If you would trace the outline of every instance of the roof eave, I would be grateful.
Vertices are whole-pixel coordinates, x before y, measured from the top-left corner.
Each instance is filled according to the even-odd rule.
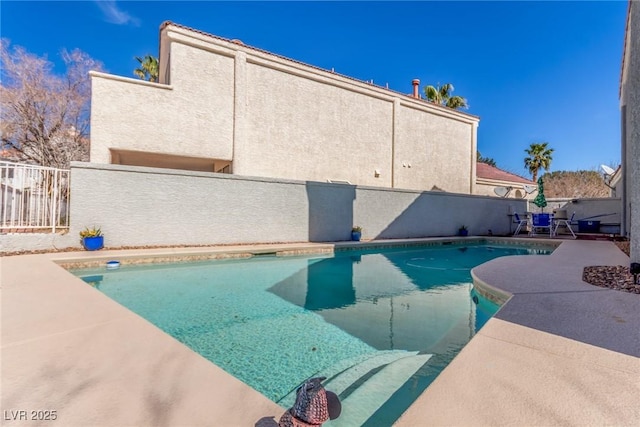
[[[164,21],[160,26],[160,40],[163,41],[162,32],[171,27],[180,30],[188,31],[210,38],[230,44],[238,48],[244,49],[260,53],[266,55],[270,55],[280,59],[317,70],[352,81],[369,86],[388,93],[392,96],[399,96],[425,106],[428,108],[432,108],[447,114],[452,114],[461,116],[476,122],[481,118],[479,116],[436,104],[420,98],[416,98],[410,95],[381,86],[349,76],[309,64],[274,53],[252,46],[243,43],[239,44],[233,40],[199,30],[169,21]],[[162,45],[159,50],[162,51]]]

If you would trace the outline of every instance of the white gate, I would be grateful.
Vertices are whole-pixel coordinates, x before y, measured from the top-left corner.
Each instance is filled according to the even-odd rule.
[[[22,164],[0,161],[0,231],[35,231],[39,229],[50,229],[53,233],[58,229],[69,228],[69,213],[70,171],[34,165]]]

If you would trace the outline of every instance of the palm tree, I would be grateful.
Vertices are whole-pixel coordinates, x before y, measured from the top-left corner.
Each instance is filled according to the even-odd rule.
[[[493,158],[483,157],[479,151],[477,151],[477,162],[484,163],[494,167],[497,167],[497,165],[494,159]]]
[[[158,59],[148,53],[143,59],[139,57],[134,58],[140,63],[140,68],[134,69],[134,74],[141,79],[146,80],[152,82],[158,82],[158,77],[159,73],[158,66]]]
[[[528,156],[524,160],[525,167],[527,168],[532,175],[532,181],[536,182],[539,169],[544,168],[542,169],[548,170],[550,166],[552,159],[553,148],[548,148],[548,142],[542,143],[532,143],[529,148],[525,150]]]
[[[439,105],[445,106],[453,109],[468,108],[467,100],[465,98],[458,96],[452,96],[451,94],[454,90],[454,86],[449,83],[440,86],[439,83],[437,87],[429,85],[425,87],[426,99]]]

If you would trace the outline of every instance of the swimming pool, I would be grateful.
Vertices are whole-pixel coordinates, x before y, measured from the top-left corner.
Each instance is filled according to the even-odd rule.
[[[325,387],[338,393],[343,402],[343,413],[332,425],[391,425],[495,312],[499,307],[481,298],[474,298],[469,271],[473,267],[496,257],[517,254],[550,253],[551,249],[483,244],[340,251],[330,255],[280,257],[261,256],[248,259],[122,267],[116,270],[98,269],[73,271],[79,276],[113,299],[132,310],[230,373],[285,407],[291,406],[294,388],[307,377],[318,375],[326,376]]]

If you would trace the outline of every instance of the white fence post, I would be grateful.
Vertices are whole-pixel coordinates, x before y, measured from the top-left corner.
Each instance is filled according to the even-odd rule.
[[[0,231],[19,229],[27,231],[34,231],[40,229],[49,229],[53,232],[69,227],[69,185],[70,171],[40,166],[0,161]]]

